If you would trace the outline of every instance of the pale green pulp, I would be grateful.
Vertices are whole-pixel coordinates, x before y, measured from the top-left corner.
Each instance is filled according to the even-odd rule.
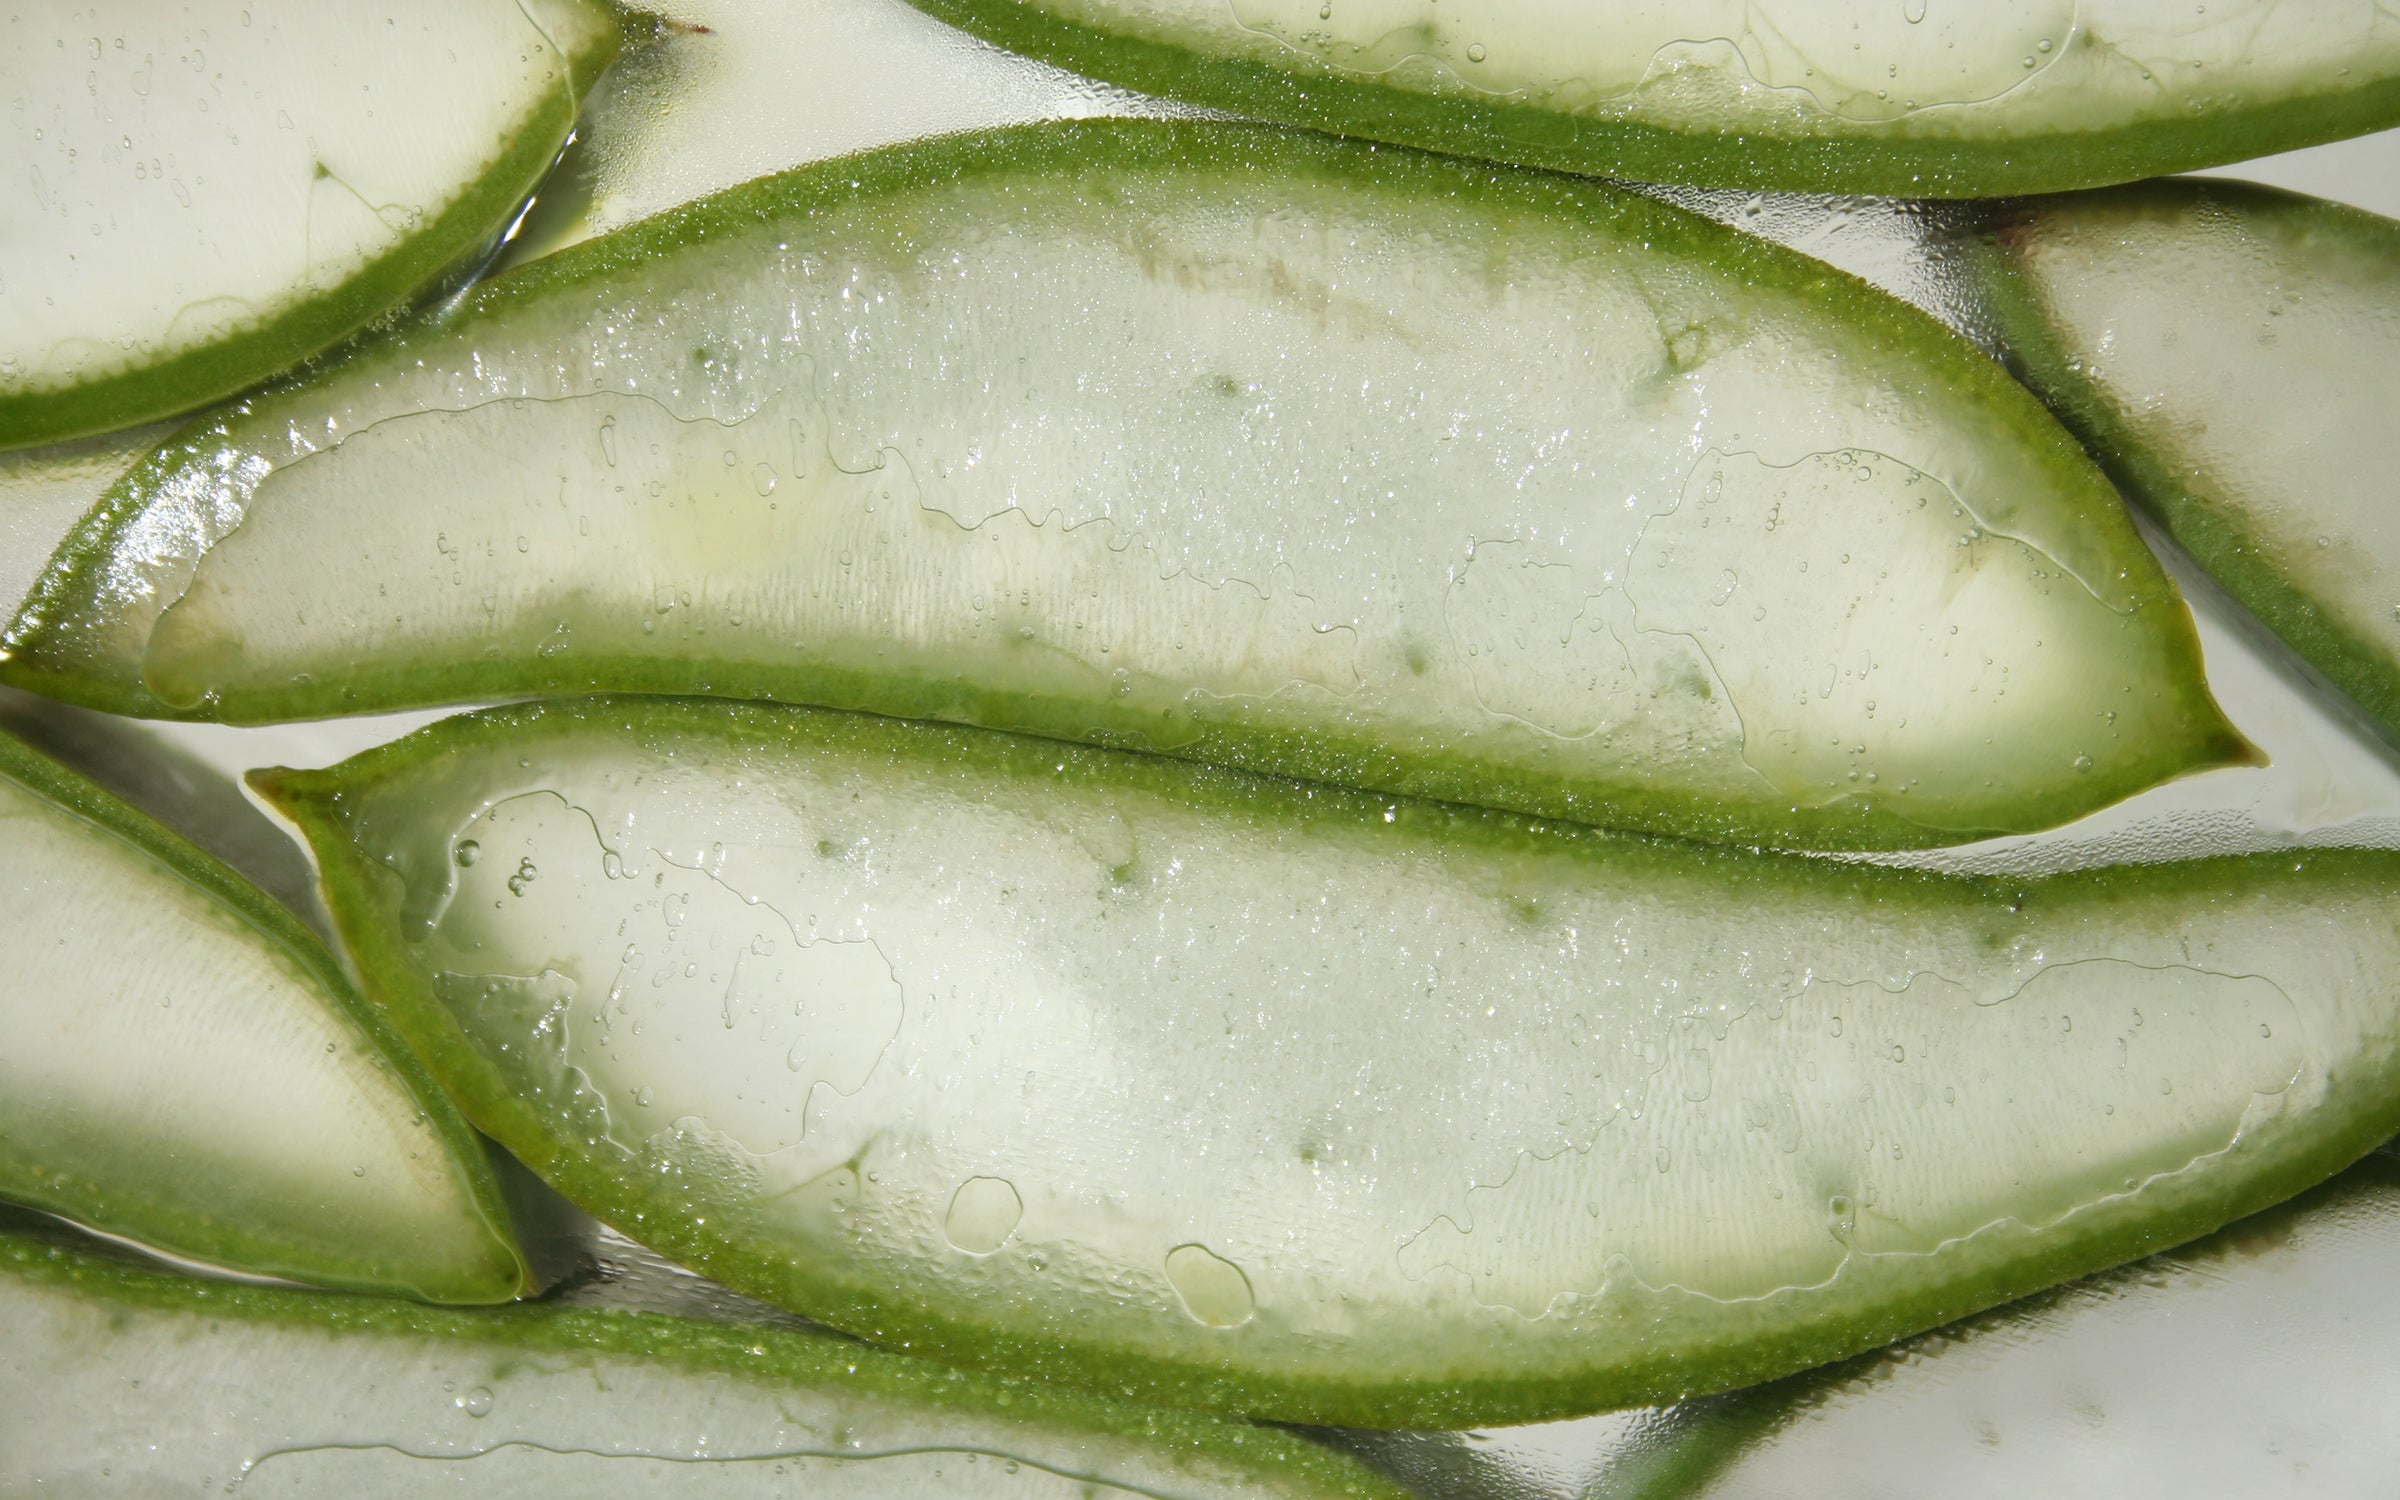
[[[2400,1035],[2390,862],[2351,854],[2331,874],[2236,860],[2020,888],[1654,845],[1184,770],[1162,762],[823,713],[616,699],[454,721],[333,771],[269,780],[320,851],[337,917],[384,1000],[476,1119],[602,1216],[731,1282],[842,1325],[976,1360],[1044,1357],[1075,1379],[1222,1381],[1220,1399],[1276,1415],[1364,1423],[1593,1407],[1667,1388],[1740,1383],[1836,1353],[2104,1262],[2112,1236],[2198,1232],[2319,1152],[2356,1152],[2380,1130]]]
[[[1023,729],[1606,822],[1786,843],[1889,848],[2049,826],[2171,775],[2247,755],[2201,687],[2187,612],[2066,436],[1970,351],[1896,304],[1712,226],[1602,189],[1240,131],[1123,124],[1009,133],[803,172],[572,251],[494,282],[451,326],[419,330],[181,437],[116,488],[10,632],[11,680],[105,708],[258,721],[591,687],[768,696]]]
[[[466,1161],[428,1118],[424,1104],[317,971],[289,945],[305,935],[278,936],[159,857],[0,773],[0,934],[10,958],[0,985],[0,1193],[168,1252],[255,1273],[452,1300],[496,1302],[517,1294],[524,1275],[479,1160]]]
[[[710,1328],[675,1318],[544,1307],[445,1315],[381,1302],[181,1282],[10,1239],[0,1251],[0,1493],[138,1500],[203,1493],[386,1500],[466,1493],[536,1499],[601,1495],[720,1500],[803,1494],[817,1500],[915,1496],[984,1500],[1387,1500],[1398,1493],[1296,1439],[1196,1417],[1168,1417],[956,1375],[815,1333],[768,1327]]]

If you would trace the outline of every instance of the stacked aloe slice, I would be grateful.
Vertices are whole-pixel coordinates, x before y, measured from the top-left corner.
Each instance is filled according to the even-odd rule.
[[[2400,121],[2400,22],[2260,4],[2204,19],[2136,0],[2035,15],[1912,4],[1869,24],[1832,5],[1640,8],[1603,29],[1571,7],[970,6],[950,17],[1043,59],[1265,119],[1004,120],[1074,91],[991,52],[990,127],[795,166],[611,229],[591,183],[651,204],[727,180],[696,120],[756,95],[722,60],[757,15],[614,16],[582,0],[261,13],[195,0],[120,36],[62,12],[1,43],[37,155],[34,199],[0,210],[0,505],[91,488],[0,640],[1,707],[65,757],[0,737],[0,917],[18,952],[1,1003],[0,1491],[1356,1495],[1506,1492],[1524,1473],[1441,1442],[1360,1436],[1683,1404],[1606,1427],[1596,1485],[1630,1493],[1806,1493],[1824,1451],[1970,1424],[2012,1377],[1997,1363],[1921,1391],[1844,1361],[1911,1336],[2110,1352],[2112,1382],[2161,1336],[2098,1292],[1985,1311],[2206,1235],[2336,1175],[2400,1128],[2400,848],[2328,847],[1967,875],[1952,846],[2045,837],[2190,777],[2237,784],[2265,759],[2213,697],[2178,571],[2195,561],[2297,653],[2286,676],[2400,727],[2400,548],[2371,501],[2400,325],[2400,230],[2359,212],[2233,186],[2093,185]],[[1802,191],[2081,192],[1954,210],[1933,256],[2000,353],[1813,259],[1561,166]],[[285,832],[212,838],[175,743],[231,768],[314,863],[294,916]],[[525,209],[591,90],[597,125],[551,201]],[[2357,1235],[2306,1229],[2291,1255],[2352,1278]],[[38,446],[196,409],[164,439]],[[2293,1223],[2391,1187],[2365,1167]],[[521,221],[537,227],[502,275],[474,268]],[[886,130],[837,120],[769,132],[794,142]],[[1259,1421],[1354,1429],[1331,1445]]]

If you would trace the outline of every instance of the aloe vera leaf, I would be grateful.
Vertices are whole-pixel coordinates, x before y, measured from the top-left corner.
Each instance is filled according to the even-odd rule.
[[[312,935],[227,869],[122,802],[0,734],[0,926],[12,958],[0,992],[0,1194],[167,1253],[253,1274],[457,1302],[505,1301],[527,1278],[480,1144]]]
[[[400,8],[361,3],[252,8],[233,0],[183,0],[98,16],[52,0],[13,17],[0,68],[21,163],[0,203],[0,448],[46,443],[173,414],[243,389],[354,332],[493,239],[549,166],[572,128],[580,95],[616,52],[616,21],[593,0],[425,0]]]
[[[1586,1411],[1747,1383],[1845,1354],[2209,1229],[2330,1173],[2400,1125],[2394,854],[2360,851],[2205,861],[2004,883],[1648,841],[963,729],[711,700],[614,698],[455,718],[332,769],[253,778],[316,848],[331,910],[373,993],[473,1119],[586,1211],[727,1284],[881,1342],[1151,1399],[1340,1425],[1435,1427]]]
[[[1121,121],[1030,128],[904,148],[760,182],[501,277],[456,312],[179,436],[117,486],[61,551],[7,636],[6,680],[95,708],[252,721],[597,689],[767,697],[963,721],[1600,822],[1779,844],[1909,847],[2054,825],[2168,777],[2251,755],[2206,694],[2187,611],[2087,459],[2014,382],[1924,318],[1802,259],[1606,186],[1229,127]]]
[[[2210,165],[2362,133],[2400,122],[2400,14],[2372,0],[2294,6],[2273,0],[2039,0],[2010,6],[1910,0],[1872,7],[1821,0],[1660,0],[1602,5],[1494,0],[1087,0],[913,0],[923,9],[1001,46],[1120,85],[1268,120],[1527,165],[1694,186],[1958,198],[2081,187]]]
[[[727,1500],[750,1496],[943,1496],[1054,1500],[1400,1500],[1401,1492],[1349,1461],[1292,1435],[1186,1413],[1151,1411],[986,1376],[966,1375],[813,1331],[554,1305],[450,1311],[357,1296],[211,1283],[121,1264],[19,1234],[0,1241],[0,1490],[38,1494],[410,1497],[461,1494]]]
[[[2395,485],[2379,439],[2400,396],[2400,223],[2339,205],[2233,183],[2178,182],[2040,200],[2008,214],[1980,255],[1981,289],[2014,363],[2185,550],[2254,615],[2389,733],[2400,733],[2400,527],[2393,519]]]

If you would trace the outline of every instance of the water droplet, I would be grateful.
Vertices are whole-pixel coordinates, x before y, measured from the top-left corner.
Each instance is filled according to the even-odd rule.
[[[1908,24],[1920,24],[1925,20],[1927,9],[1927,0],[1903,0],[1902,8],[1904,19]]]
[[[616,419],[611,416],[603,419],[599,431],[599,441],[605,463],[612,468],[617,466],[618,460],[616,433]]]
[[[2094,760],[2087,754],[2078,754],[2072,763],[2075,770],[2079,772],[2088,772],[2093,768]]]
[[[1828,1205],[1829,1228],[1835,1238],[1845,1241],[1855,1228],[1855,1218],[1853,1200],[1846,1194],[1836,1194],[1830,1198]]]
[[[477,1385],[454,1399],[456,1405],[471,1418],[483,1418],[492,1410],[494,1399],[492,1391],[488,1387]]]
[[[454,851],[454,862],[462,868],[471,867],[480,859],[480,847],[476,840],[469,839],[460,841]]]
[[[945,1220],[945,1235],[954,1247],[969,1254],[986,1255],[997,1250],[1012,1236],[1022,1216],[1022,1200],[1011,1182],[995,1177],[978,1176],[967,1179],[955,1193]]]
[[[1480,43],[1470,44],[1467,50],[1467,57],[1472,62],[1479,63],[1485,60],[1487,55],[1486,48]]]
[[[1704,1048],[1692,1048],[1687,1059],[1687,1072],[1681,1090],[1682,1096],[1686,1101],[1696,1103],[1706,1100],[1711,1094],[1713,1082],[1713,1068],[1710,1053]]]
[[[1207,1326],[1223,1328],[1237,1327],[1255,1315],[1255,1297],[1247,1277],[1238,1266],[1195,1243],[1175,1247],[1165,1258],[1165,1272],[1190,1317]]]
[[[757,495],[763,498],[772,493],[777,485],[777,476],[770,465],[762,462],[755,466],[752,472],[753,487]]]
[[[363,1178],[366,1174],[366,1168],[362,1165],[352,1167],[351,1171],[354,1178]]]

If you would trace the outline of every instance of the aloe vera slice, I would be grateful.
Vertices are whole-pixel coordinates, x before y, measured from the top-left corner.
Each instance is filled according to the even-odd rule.
[[[2388,731],[2400,734],[2400,518],[2383,431],[2400,400],[2400,223],[2343,206],[2235,183],[2179,182],[2041,200],[2008,215],[1980,260],[1983,292],[2016,364],[2183,548],[2257,617]]]
[[[253,721],[597,689],[767,697],[1004,727],[1580,819],[1783,844],[1906,847],[2053,825],[2178,773],[2250,755],[2206,694],[2189,616],[2098,472],[2020,388],[1922,316],[1799,258],[1609,187],[1229,127],[1094,121],[930,143],[772,178],[527,267],[484,287],[457,312],[182,434],[124,479],[63,548],[7,636],[8,681],[96,708]]]
[[[0,931],[11,960],[0,990],[0,1194],[162,1251],[248,1273],[458,1302],[505,1301],[527,1278],[480,1145],[312,936],[226,868],[97,788],[0,734]]]
[[[810,1331],[551,1305],[457,1312],[344,1295],[213,1284],[123,1265],[19,1235],[0,1238],[0,1492],[37,1494],[419,1497],[441,1495],[708,1497],[992,1497],[998,1500],[1400,1500],[1401,1492],[1345,1459],[1291,1435],[1190,1414],[1151,1411],[943,1368]]]
[[[50,2],[13,16],[0,57],[0,92],[10,99],[11,183],[0,199],[0,448],[48,442],[172,414],[247,387],[363,326],[495,236],[552,162],[573,125],[579,96],[616,52],[617,24],[594,0],[422,0],[403,6],[356,3],[254,8],[237,0],[183,0],[98,15]]]
[[[801,709],[624,697],[455,718],[331,769],[253,778],[316,848],[331,910],[371,989],[472,1119],[596,1217],[728,1284],[872,1339],[1126,1394],[1338,1425],[1427,1426],[1532,1418],[1741,1384],[1822,1361],[2201,1232],[2332,1172],[2400,1124],[2400,934],[2390,922],[2400,856],[2358,851],[2130,868],[2011,884],[1640,840],[982,732]]]
[[[2400,18],[2383,5],[2342,0],[2296,7],[2276,0],[2039,0],[2003,5],[1927,0],[1868,5],[1821,0],[1652,0],[1594,5],[1558,0],[991,0],[913,0],[923,9],[1000,45],[1120,85],[1284,123],[1525,164],[1677,184],[1956,198],[2080,187],[2231,161],[2400,123]]]

